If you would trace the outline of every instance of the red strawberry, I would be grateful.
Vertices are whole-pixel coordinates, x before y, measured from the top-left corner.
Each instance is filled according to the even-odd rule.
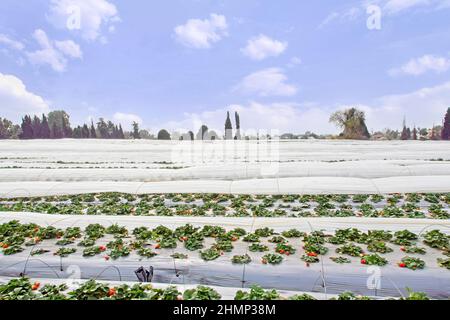
[[[406,266],[406,264],[404,263],[400,263],[398,264],[400,268],[405,268]]]
[[[35,291],[39,289],[40,285],[40,283],[39,282],[35,282],[32,286],[32,290]]]
[[[106,261],[110,260],[110,257],[109,256],[105,256],[104,258]]]
[[[109,296],[107,297],[110,297],[116,295],[116,289],[114,288],[110,288],[107,295]]]
[[[99,250],[102,252],[106,251],[107,248],[105,246],[101,246],[100,245]]]
[[[363,265],[367,264],[367,261],[364,259],[362,259],[361,262],[361,264],[365,264]]]

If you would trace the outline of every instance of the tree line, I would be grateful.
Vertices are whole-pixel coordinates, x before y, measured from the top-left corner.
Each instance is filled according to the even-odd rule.
[[[195,136],[191,130],[184,134],[170,133],[164,129],[160,130],[156,137],[152,135],[146,130],[141,130],[138,123],[134,122],[130,132],[124,131],[121,124],[116,124],[111,121],[100,118],[95,124],[94,121],[71,128],[70,117],[65,111],[51,111],[48,115],[43,114],[42,117],[27,115],[23,117],[20,125],[16,124],[9,120],[0,117],[0,139],[61,139],[65,138],[84,139],[147,139],[170,140],[238,140],[242,139],[240,117],[236,111],[235,116],[235,131],[228,111],[225,123],[225,136],[219,136],[214,130],[210,130],[206,125],[202,125]],[[335,138],[360,140],[364,139],[383,140],[450,140],[450,107],[446,113],[442,125],[434,126],[430,129],[424,128],[409,128],[404,120],[402,131],[387,129],[382,132],[369,133],[364,112],[355,108],[351,108],[333,113],[329,120],[344,130],[337,136],[321,136],[308,132],[301,136],[288,133],[282,135],[281,139]]]
[[[78,125],[72,128],[70,122],[70,116],[64,111],[52,111],[47,115],[43,114],[42,117],[26,115],[23,117],[20,125],[14,124],[9,120],[0,118],[0,139],[20,139],[24,140],[35,139],[62,139],[66,138],[83,139],[125,139],[126,135],[122,128],[121,124],[115,124],[111,121],[106,121],[101,117],[95,125],[93,121],[89,124]]]

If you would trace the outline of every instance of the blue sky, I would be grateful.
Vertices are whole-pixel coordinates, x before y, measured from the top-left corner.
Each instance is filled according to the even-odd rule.
[[[39,113],[62,108],[70,112],[72,123],[81,123],[90,118],[104,117],[128,125],[133,119],[153,131],[160,128],[196,130],[203,122],[214,128],[222,129],[226,110],[240,110],[242,125],[246,128],[301,132],[308,130],[319,132],[337,132],[328,122],[329,115],[335,110],[355,105],[366,111],[369,129],[380,130],[386,127],[400,127],[405,115],[409,125],[428,126],[439,124],[450,102],[450,0],[303,1],[293,0],[179,0],[157,1],[103,0],[1,0],[0,5],[0,114],[17,121],[23,113]],[[379,9],[381,29],[368,29],[367,20],[378,22],[377,11],[366,12],[369,6]]]

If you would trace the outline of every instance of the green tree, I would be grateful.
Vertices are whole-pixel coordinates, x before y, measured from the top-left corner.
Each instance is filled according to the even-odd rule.
[[[140,131],[139,128],[139,124],[137,122],[133,122],[132,127],[133,125],[133,131],[132,135],[134,139],[141,139],[141,137],[139,131]]]
[[[332,114],[330,118],[330,122],[344,129],[340,136],[345,139],[366,139],[371,138],[365,123],[365,116],[364,112],[359,110],[355,108],[351,108],[346,110],[336,112]]]
[[[0,139],[18,139],[21,133],[21,131],[20,126],[14,124],[9,120],[5,118],[0,118]]]
[[[443,128],[441,134],[442,141],[443,140],[450,140],[450,108],[448,108],[444,119]]]
[[[54,139],[65,138],[70,138],[72,135],[72,130],[70,124],[69,115],[65,111],[61,110],[57,110],[49,113],[48,116],[48,122],[52,132],[52,136]]]
[[[108,127],[104,119],[102,118],[100,118],[97,124],[98,137],[101,139],[109,139],[109,136]]]
[[[122,124],[119,124],[118,131],[118,139],[125,139],[125,137],[122,126],[120,125]]]
[[[231,113],[227,112],[227,118],[225,124],[225,138],[226,140],[230,140],[233,139],[233,129],[232,124],[230,118],[230,114]]]
[[[207,136],[209,128],[205,125],[202,125],[199,130],[196,137],[197,140],[205,140]]]
[[[81,134],[82,138],[86,139],[90,137],[90,132],[89,128],[87,124],[84,124],[82,128],[81,129]]]
[[[236,129],[235,140],[240,140],[242,139],[241,134],[240,117],[238,113],[239,112],[235,112],[235,117]]]
[[[22,131],[20,135],[20,138],[23,139],[33,139],[33,134],[32,121],[30,116],[28,115],[26,115],[23,119],[22,117],[22,122],[21,127]]]
[[[159,131],[158,136],[158,140],[171,140],[171,137],[168,131],[164,129],[163,129]]]
[[[47,118],[43,113],[42,117],[41,130],[41,138],[44,139],[50,139],[51,135],[51,132]]]
[[[38,139],[42,138],[42,133],[41,122],[40,118],[35,115],[32,122],[33,136],[34,139]]]
[[[97,135],[95,127],[93,121],[91,121],[90,131],[89,138],[94,139],[98,138],[97,137]]]

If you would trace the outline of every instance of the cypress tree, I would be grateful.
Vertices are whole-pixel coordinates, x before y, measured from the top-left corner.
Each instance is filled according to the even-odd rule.
[[[134,139],[141,139],[139,131],[139,124],[137,122],[133,122],[132,127],[133,125],[133,131],[132,135]]]
[[[51,134],[49,124],[46,116],[43,113],[42,118],[41,126],[41,130],[40,134],[42,139],[50,139]]]
[[[90,132],[89,128],[87,124],[84,124],[82,128],[81,129],[81,134],[82,138],[86,139],[90,137]]]
[[[3,125],[3,120],[0,116],[0,139],[4,139],[8,138],[7,131],[4,124]]]
[[[241,130],[240,123],[240,118],[238,112],[235,112],[235,116],[236,130],[235,140],[241,140],[242,136],[241,138],[241,133],[240,128]]]
[[[225,139],[227,140],[231,140],[233,137],[233,131],[232,124],[230,118],[230,114],[231,113],[227,112],[227,118],[225,124]]]
[[[22,133],[20,134],[20,138],[23,139],[32,139],[33,137],[32,121],[30,116],[26,115],[22,120],[21,129],[22,129]]]
[[[41,128],[41,122],[40,118],[39,118],[35,115],[32,122],[33,138],[34,139],[39,139],[42,137],[41,134],[42,129]]]
[[[90,133],[89,137],[92,139],[96,139],[97,137],[97,135],[95,127],[93,121],[91,121]]]
[[[125,137],[122,126],[121,125],[120,123],[119,125],[118,134],[118,138],[121,139],[125,139]]]
[[[450,140],[450,108],[448,108],[446,115],[445,115],[443,127],[441,135],[442,140]]]
[[[98,123],[97,124],[97,128],[100,140],[101,139],[108,139],[109,137],[107,126],[103,118],[100,118]]]

